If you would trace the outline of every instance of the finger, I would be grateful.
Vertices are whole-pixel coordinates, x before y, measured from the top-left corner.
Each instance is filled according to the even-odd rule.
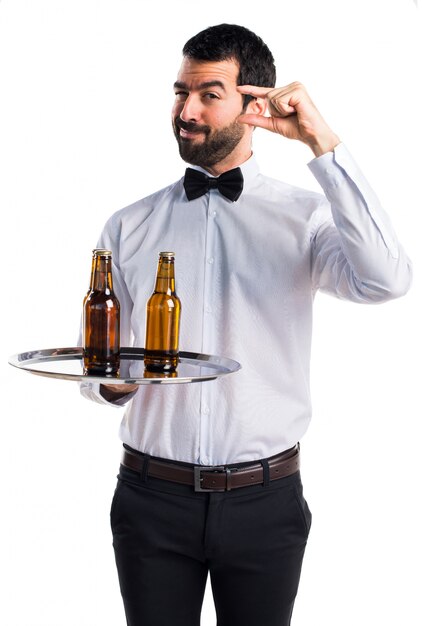
[[[237,90],[241,93],[267,99],[269,103],[269,111],[271,115],[278,117],[287,117],[296,113],[296,109],[288,103],[292,95],[290,86],[281,88],[271,88],[259,87],[248,85],[244,85],[242,86],[237,86]]]
[[[279,117],[287,117],[296,113],[296,109],[287,102],[283,101],[282,97],[278,97],[270,100],[269,103],[269,113],[274,116]]]
[[[281,96],[285,96],[289,98],[293,97],[299,94],[305,95],[306,91],[304,87],[301,83],[297,81],[281,87],[276,87],[270,91],[267,95],[268,99],[276,99]]]
[[[272,90],[267,94],[267,98],[269,103],[269,110],[270,114],[279,117],[286,117],[295,113],[296,109],[291,105],[293,104],[292,99],[293,92],[288,87],[278,88]]]
[[[241,86],[237,86],[237,90],[242,94],[251,95],[255,97],[265,98],[269,92],[273,91],[273,88],[259,87],[254,86],[250,85],[243,85]]]
[[[280,132],[276,127],[274,122],[274,118],[261,115],[253,114],[241,114],[237,119],[238,122],[250,125],[255,127],[259,127],[274,132]]]

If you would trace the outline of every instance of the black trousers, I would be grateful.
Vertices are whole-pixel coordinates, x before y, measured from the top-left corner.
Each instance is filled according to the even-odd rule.
[[[197,493],[191,487],[149,477],[147,478],[121,465],[111,510],[111,522],[116,562],[128,626],[199,626],[201,610],[208,572],[210,576],[218,626],[289,626],[298,587],[303,557],[311,522],[311,514],[303,496],[300,472],[268,484],[246,487],[227,492]]]

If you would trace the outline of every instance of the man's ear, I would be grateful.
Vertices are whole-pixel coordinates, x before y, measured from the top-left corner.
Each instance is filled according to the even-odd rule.
[[[264,115],[267,110],[267,102],[266,98],[256,97],[248,103],[245,113],[249,114],[253,114]]]

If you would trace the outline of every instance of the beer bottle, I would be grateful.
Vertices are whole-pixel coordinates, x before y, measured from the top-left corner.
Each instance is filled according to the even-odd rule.
[[[84,374],[114,377],[119,374],[120,360],[119,354],[120,346],[120,304],[113,291],[112,274],[112,252],[104,249],[94,249],[93,254],[90,289],[84,299],[83,308],[83,350]]]
[[[146,371],[166,372],[175,370],[179,359],[178,355],[179,331],[181,308],[181,303],[175,292],[175,277],[174,264],[175,256],[173,252],[160,252],[156,277],[155,289],[148,301],[146,315],[146,334],[144,363]]]

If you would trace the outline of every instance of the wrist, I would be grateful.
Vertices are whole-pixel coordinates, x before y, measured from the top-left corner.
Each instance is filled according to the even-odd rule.
[[[308,144],[315,156],[318,157],[329,152],[333,152],[335,147],[341,142],[338,136],[332,132],[328,134],[319,136],[314,138],[314,140],[308,142]]]

